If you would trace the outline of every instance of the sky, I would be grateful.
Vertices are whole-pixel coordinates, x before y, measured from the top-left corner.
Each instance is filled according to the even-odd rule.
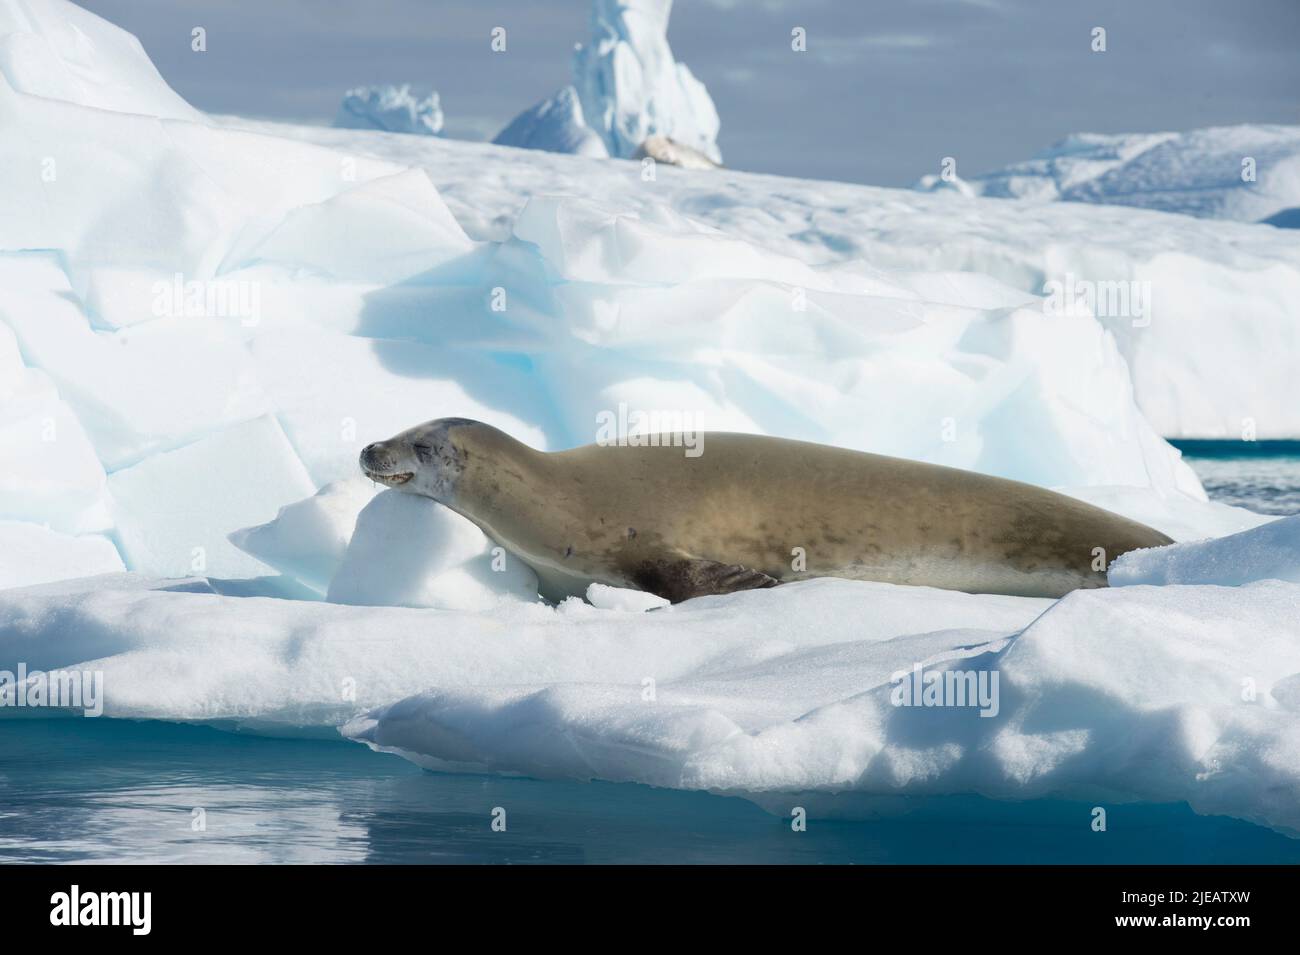
[[[954,156],[959,176],[976,175],[1028,157],[1070,132],[1147,132],[1239,123],[1300,123],[1300,0],[676,0],[668,32],[673,51],[709,89],[722,119],[719,145],[730,168],[904,187]],[[316,123],[330,123],[346,88],[369,83],[406,83],[438,90],[447,119],[444,136],[488,140],[518,113],[569,82],[572,46],[588,38],[588,0],[83,0],[80,4],[136,34],[168,83],[193,104],[205,111]],[[191,51],[191,29],[199,25],[207,31],[207,52]],[[507,52],[491,52],[491,30],[506,27]],[[806,29],[807,51],[791,51],[792,28]],[[1106,52],[1091,50],[1095,26],[1106,29]]]

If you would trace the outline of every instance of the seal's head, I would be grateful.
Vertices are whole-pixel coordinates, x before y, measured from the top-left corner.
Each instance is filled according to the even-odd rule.
[[[454,432],[467,427],[485,427],[477,422],[460,418],[443,418],[421,424],[384,441],[369,444],[361,452],[359,462],[362,470],[370,479],[402,491],[428,497],[448,504],[459,477],[464,470],[467,454],[454,438]]]

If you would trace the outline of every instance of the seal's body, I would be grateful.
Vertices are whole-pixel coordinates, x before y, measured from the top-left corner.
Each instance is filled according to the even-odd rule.
[[[1040,487],[951,468],[779,438],[710,432],[695,458],[668,441],[652,446],[588,446],[556,453],[537,452],[490,426],[465,419],[438,419],[363,450],[361,466],[371,479],[438,500],[478,524],[491,538],[534,568],[548,600],[584,594],[590,582],[642,589],[675,601],[815,577],[840,577],[986,593],[1056,597],[1075,589],[1106,586],[1105,565],[1127,551],[1172,543],[1168,537],[1141,524]]]

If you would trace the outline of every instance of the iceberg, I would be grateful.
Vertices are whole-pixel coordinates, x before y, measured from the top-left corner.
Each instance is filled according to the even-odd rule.
[[[1300,228],[1300,207],[1293,207],[1278,212],[1260,221],[1271,226],[1293,229]]]
[[[632,157],[650,135],[660,135],[702,154],[715,163],[722,163],[716,139],[720,124],[716,109],[705,87],[684,64],[675,61],[667,41],[667,27],[672,5],[671,0],[593,0],[590,18],[591,40],[574,51],[573,69],[575,83],[587,123],[601,135],[611,156]]]
[[[721,123],[709,92],[684,64],[675,61],[666,36],[672,0],[593,0],[590,16],[590,40],[575,49],[572,67],[574,83],[520,114],[492,141],[497,144],[592,156],[628,158],[650,155],[657,160],[690,168],[712,168],[722,163],[716,140]]]
[[[1030,159],[992,172],[978,175],[963,184],[968,194],[1039,201],[1058,200],[1132,206],[1203,217],[1251,222],[1267,220],[1300,203],[1300,126],[1266,125],[1241,125],[1206,128],[1179,133],[1109,134],[1081,133],[1069,136]],[[918,188],[929,191],[946,184],[929,175],[918,182]]]
[[[609,153],[603,139],[586,124],[576,89],[567,85],[555,94],[518,115],[492,140],[493,144],[596,157],[608,157]]]
[[[1015,163],[1003,169],[962,180],[967,194],[1044,201],[1057,200],[1074,188],[1115,170],[1144,152],[1177,137],[1175,133],[1119,134],[1074,133],[1068,136],[1026,161]],[[916,187],[928,191],[942,186],[939,176],[923,176]]]
[[[424,135],[436,135],[443,129],[444,117],[438,93],[434,90],[422,95],[413,91],[409,83],[400,85],[362,86],[347,90],[334,121],[335,127]]]

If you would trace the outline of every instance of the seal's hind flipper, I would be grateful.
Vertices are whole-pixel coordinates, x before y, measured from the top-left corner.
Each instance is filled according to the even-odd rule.
[[[779,581],[757,570],[710,560],[683,557],[644,562],[633,576],[634,582],[642,589],[676,603],[698,596],[726,594],[744,590],[774,587]]]

